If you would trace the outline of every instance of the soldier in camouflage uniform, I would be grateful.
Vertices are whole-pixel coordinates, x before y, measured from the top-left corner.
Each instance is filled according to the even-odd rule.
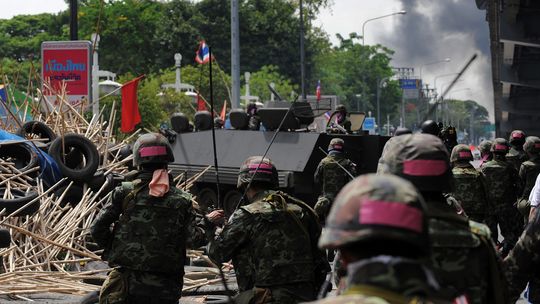
[[[519,171],[519,175],[522,186],[522,192],[519,198],[517,208],[524,217],[524,222],[527,223],[530,212],[530,206],[529,197],[534,186],[536,179],[540,172],[540,138],[533,136],[527,137],[523,148],[527,155],[529,160],[522,163]]]
[[[469,218],[474,221],[481,223],[488,223],[488,214],[491,208],[488,203],[485,183],[483,175],[475,169],[470,162],[474,159],[470,149],[467,145],[459,144],[453,148],[450,159],[452,166],[453,188],[452,195],[460,204]]]
[[[464,216],[457,215],[455,209],[448,204],[442,192],[450,192],[451,176],[448,153],[443,143],[438,137],[428,134],[411,134],[393,138],[392,147],[382,155],[378,172],[395,174],[412,182],[421,193],[426,201],[429,232],[429,236],[431,240],[431,257],[425,262],[434,270],[436,277],[441,284],[441,294],[446,298],[453,298],[465,295],[471,303],[508,303],[506,299],[504,279],[497,254],[491,238],[489,228],[482,224],[467,220]]]
[[[535,213],[516,244],[504,261],[507,279],[509,283],[509,291],[511,302],[508,303],[514,303],[519,299],[520,295],[528,284],[528,289],[525,295],[529,303],[540,303],[540,217],[540,213]]]
[[[489,161],[491,161],[493,157],[493,156],[491,152],[491,147],[493,143],[492,141],[488,140],[484,140],[479,144],[478,148],[480,152],[481,156],[481,161],[480,167],[482,166]]]
[[[322,191],[314,208],[320,220],[323,225],[333,201],[343,186],[352,179],[350,175],[355,176],[356,174],[356,165],[346,157],[344,151],[344,141],[340,138],[333,138],[328,147],[328,156],[322,159],[319,164],[314,175],[315,184],[317,184]]]
[[[321,300],[313,303],[367,303],[431,303],[440,288],[431,271],[420,262],[429,255],[429,242],[424,208],[421,196],[410,182],[393,175],[381,175],[367,174],[357,178],[345,186],[337,197],[328,218],[328,227],[323,233],[319,242],[320,247],[330,249],[340,249],[343,265],[347,268],[346,289],[342,295]],[[443,301],[433,301],[437,303],[446,303]]]
[[[515,130],[511,132],[509,138],[509,142],[511,147],[506,156],[507,161],[513,165],[516,171],[519,171],[520,167],[523,162],[527,160],[527,155],[523,148],[524,142],[525,144],[526,137],[524,132],[520,130]]]
[[[493,213],[494,223],[499,225],[504,240],[502,244],[502,253],[504,257],[515,244],[522,230],[523,225],[523,221],[517,209],[514,205],[516,201],[519,190],[519,180],[518,173],[511,164],[507,162],[505,156],[508,152],[509,148],[507,142],[504,138],[496,138],[493,142],[491,149],[494,159],[486,163],[481,167],[481,171],[485,179],[488,192],[488,199],[494,207]],[[496,230],[491,232],[495,234]],[[494,239],[499,239],[495,236]]]
[[[134,155],[133,165],[141,168],[133,181],[116,188],[107,204],[100,212],[91,228],[91,235],[98,245],[105,249],[103,257],[113,269],[105,281],[100,294],[100,303],[177,303],[181,295],[187,246],[191,245],[197,247],[203,245],[205,240],[205,231],[195,224],[196,215],[192,207],[191,198],[189,194],[169,185],[173,182],[167,171],[167,163],[174,161],[171,148],[166,138],[156,133],[141,135],[133,147]],[[111,224],[115,224],[113,230],[110,229]]]
[[[235,268],[240,294],[235,298],[235,303],[295,303],[313,300],[329,269],[324,252],[318,249],[317,242],[321,232],[321,227],[313,210],[304,203],[282,192],[274,190],[278,187],[278,172],[270,160],[259,156],[254,156],[249,158],[242,164],[238,178],[238,188],[243,189],[249,202],[235,211],[220,233],[208,245],[208,256],[219,264],[231,260]]]

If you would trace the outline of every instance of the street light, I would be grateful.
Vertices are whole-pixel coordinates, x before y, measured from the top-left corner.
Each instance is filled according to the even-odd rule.
[[[406,11],[405,10],[401,10],[401,11],[381,16],[366,20],[363,24],[362,27],[362,41],[364,46],[365,44],[365,24],[371,21],[380,19],[396,15],[405,15],[406,13]]]
[[[380,81],[377,82],[377,94],[376,103],[377,109],[377,132],[379,135],[380,131],[380,122],[381,124],[380,117],[380,98],[382,85],[390,78],[392,77],[390,76],[382,78]]]
[[[92,73],[92,111],[93,115],[99,115],[99,77],[98,73],[99,69],[98,56],[98,49],[100,37],[97,33],[91,33],[91,40],[93,44],[93,50]]]
[[[423,67],[430,65],[432,65],[440,63],[446,63],[451,61],[451,58],[446,58],[439,60],[423,64],[420,68],[420,79],[422,79],[422,71]]]

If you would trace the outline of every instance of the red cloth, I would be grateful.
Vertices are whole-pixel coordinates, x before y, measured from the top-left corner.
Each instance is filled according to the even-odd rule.
[[[122,93],[121,121],[121,131],[125,133],[132,132],[137,124],[141,122],[141,118],[138,107],[137,90],[139,80],[143,78],[144,74],[124,84],[121,89]]]
[[[206,111],[207,109],[206,104],[203,98],[199,95],[197,95],[197,111]]]
[[[225,121],[226,117],[226,115],[227,103],[225,99],[221,112],[220,117],[223,120],[221,121]]]

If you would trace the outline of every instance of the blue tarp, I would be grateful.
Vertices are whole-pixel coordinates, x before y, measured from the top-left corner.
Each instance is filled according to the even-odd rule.
[[[59,181],[63,177],[57,163],[52,157],[45,152],[37,148],[33,145],[26,142],[22,142],[19,144],[24,144],[30,146],[36,153],[38,157],[40,168],[40,177],[43,181],[47,188],[53,185]],[[0,129],[0,145],[2,141],[24,140],[25,139],[19,136]]]

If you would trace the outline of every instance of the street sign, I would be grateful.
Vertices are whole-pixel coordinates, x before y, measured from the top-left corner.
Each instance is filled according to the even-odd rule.
[[[43,42],[41,46],[42,70],[42,89],[43,95],[51,106],[57,106],[61,103],[58,95],[61,95],[63,86],[65,86],[66,98],[71,105],[78,105],[84,102],[86,105],[91,98],[91,47],[92,45],[90,41],[51,41],[47,42]]]
[[[415,99],[419,98],[419,90],[417,89],[403,89],[403,98],[406,99]]]
[[[375,118],[373,117],[366,117],[364,120],[362,128],[363,130],[367,130],[372,131],[370,130],[375,130]]]
[[[419,89],[422,87],[421,80],[419,79],[399,79],[401,89]]]

